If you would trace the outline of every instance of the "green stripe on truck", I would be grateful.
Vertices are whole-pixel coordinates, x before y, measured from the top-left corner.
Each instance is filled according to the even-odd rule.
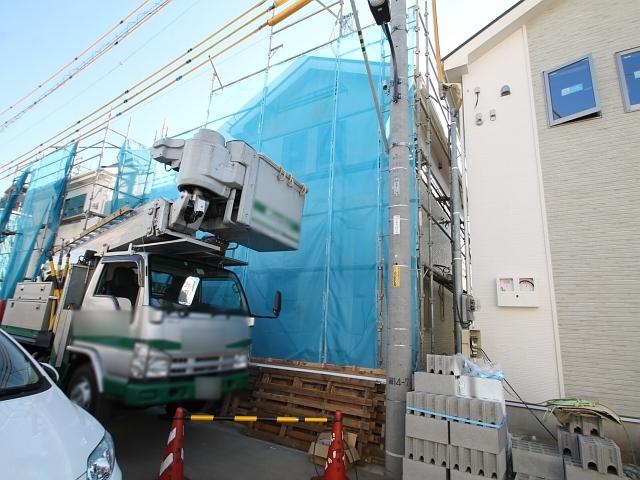
[[[75,340],[98,344],[127,350],[133,350],[136,343],[143,343],[160,350],[179,350],[181,347],[181,343],[162,339],[152,339],[150,340],[126,337],[110,336],[92,336],[87,335],[83,336],[74,336]]]

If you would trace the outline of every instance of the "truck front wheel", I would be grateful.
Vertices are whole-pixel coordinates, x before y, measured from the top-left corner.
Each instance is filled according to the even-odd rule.
[[[100,419],[104,419],[108,412],[107,400],[103,398],[100,394],[94,372],[91,364],[87,363],[78,367],[71,376],[66,388],[66,393],[70,400]]]

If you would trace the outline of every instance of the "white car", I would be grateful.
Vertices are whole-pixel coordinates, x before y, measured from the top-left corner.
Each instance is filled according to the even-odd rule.
[[[116,461],[113,441],[110,435],[96,419],[68,399],[51,378],[57,379],[57,374],[51,366],[38,364],[17,342],[0,330],[0,477],[15,480],[122,480],[122,474]]]

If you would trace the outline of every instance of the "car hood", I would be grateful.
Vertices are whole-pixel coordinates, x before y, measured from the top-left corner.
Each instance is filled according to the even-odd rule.
[[[101,440],[105,431],[101,424],[85,411],[69,401],[59,388],[52,386],[44,392],[7,400],[0,399],[0,463],[2,467],[2,476],[13,480],[76,479],[86,473],[87,458]]]

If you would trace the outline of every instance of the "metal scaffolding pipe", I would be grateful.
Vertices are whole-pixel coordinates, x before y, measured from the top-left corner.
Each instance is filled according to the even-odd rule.
[[[410,179],[415,174],[410,166],[409,121],[409,108],[407,83],[408,67],[406,0],[389,1],[391,16],[391,48],[395,49],[398,86],[398,97],[390,106],[389,201],[389,214],[390,226],[388,268],[389,273],[388,294],[387,355],[385,458],[385,467],[388,478],[400,479],[402,475],[402,460],[404,453],[406,394],[411,390],[412,378],[412,338],[411,325],[413,293],[412,288],[411,251],[414,246],[410,225]]]

